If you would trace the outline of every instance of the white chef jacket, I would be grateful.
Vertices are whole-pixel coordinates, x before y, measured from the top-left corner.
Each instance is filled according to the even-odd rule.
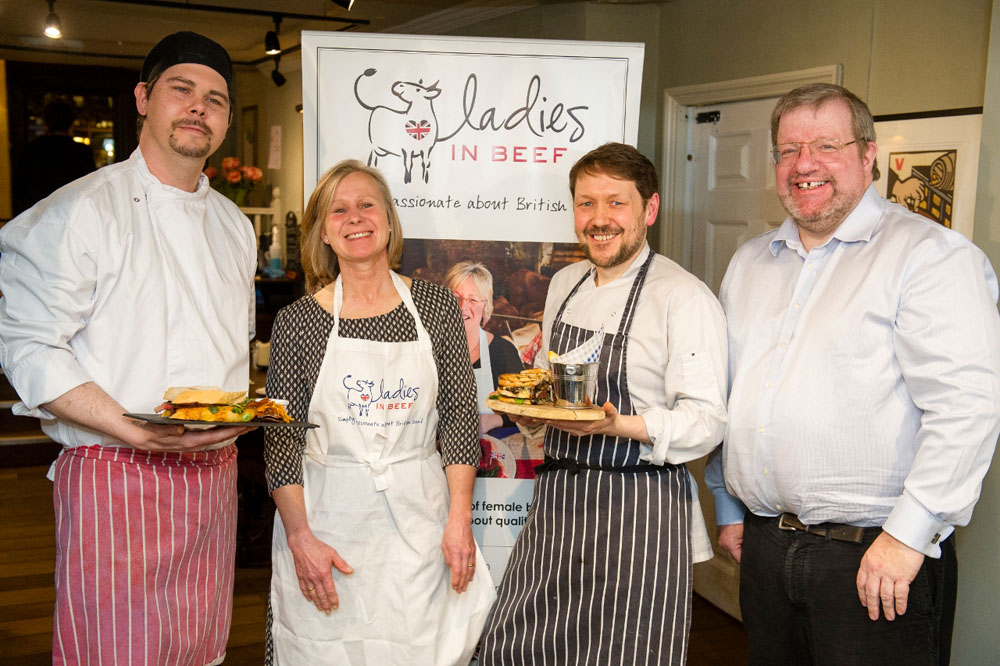
[[[630,399],[637,414],[643,417],[652,445],[641,444],[641,459],[656,464],[682,464],[708,454],[721,442],[726,426],[727,341],[725,317],[718,301],[705,284],[671,260],[658,254],[653,260],[636,306],[635,318],[629,335],[626,367]],[[598,287],[592,278],[584,282],[568,304],[561,318],[564,323],[590,330],[617,331],[634,278],[651,251],[647,243],[625,272],[615,280]],[[546,367],[553,319],[571,289],[594,264],[583,260],[558,272],[550,282],[543,318],[543,341],[536,365]],[[693,562],[711,558],[711,548],[693,476],[691,535]]]
[[[211,188],[203,174],[193,194],[161,183],[149,170],[138,149],[125,162],[105,167],[60,189],[0,229],[0,363],[22,401],[14,406],[14,413],[41,418],[44,433],[66,446],[115,445],[107,436],[71,425],[38,407],[91,380],[131,412],[150,412],[161,402],[164,390],[169,386],[214,385],[229,390],[245,390],[249,383],[248,335],[253,338],[256,247],[252,225],[233,203]]]

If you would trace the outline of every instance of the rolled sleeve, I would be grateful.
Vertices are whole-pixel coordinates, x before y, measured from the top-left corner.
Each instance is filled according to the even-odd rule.
[[[711,294],[705,293],[687,301],[672,312],[668,324],[664,408],[652,407],[638,411],[645,421],[652,448],[642,457],[654,464],[680,464],[701,457],[716,447],[723,437],[726,425],[726,405],[725,392],[727,368],[727,350],[725,320],[718,302]]]
[[[7,225],[0,234],[0,293],[0,363],[31,416],[45,416],[35,408],[92,379],[80,365],[70,344],[74,336],[85,326],[93,311],[96,279],[96,254],[87,237],[86,228],[95,218],[82,205],[68,211],[57,202],[40,204]]]

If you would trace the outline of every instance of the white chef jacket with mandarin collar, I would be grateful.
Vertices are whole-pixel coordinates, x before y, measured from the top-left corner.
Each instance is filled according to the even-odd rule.
[[[14,413],[41,418],[43,432],[65,446],[116,445],[108,437],[54,418],[40,406],[91,380],[131,412],[151,412],[169,386],[214,385],[229,390],[245,390],[249,384],[248,341],[253,336],[256,247],[252,225],[233,203],[211,188],[203,174],[194,193],[162,184],[149,170],[138,149],[125,162],[105,167],[64,187],[5,225],[0,234],[0,363],[22,401],[14,406]]]

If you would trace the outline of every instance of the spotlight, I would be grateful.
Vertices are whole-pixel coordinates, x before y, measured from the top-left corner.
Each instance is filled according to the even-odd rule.
[[[274,30],[267,31],[264,42],[265,53],[268,55],[273,55],[280,54],[281,50],[278,35],[282,18],[279,14],[273,17],[274,23]]]
[[[279,69],[280,56],[276,56],[274,60],[275,60],[275,69],[271,72],[271,77],[276,87],[282,87],[286,82],[286,77],[280,73]]]
[[[54,39],[58,39],[62,37],[61,28],[61,23],[59,18],[54,11],[54,0],[48,0],[49,14],[45,22],[44,32],[45,36]]]
[[[354,3],[354,0],[332,0],[334,4],[343,8],[348,11],[350,11]]]

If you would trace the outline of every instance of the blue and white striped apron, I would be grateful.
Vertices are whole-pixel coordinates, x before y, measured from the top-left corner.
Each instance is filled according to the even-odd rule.
[[[543,444],[547,462],[537,478],[531,509],[511,555],[492,618],[485,633],[480,658],[481,666],[685,664],[690,617],[692,571],[689,529],[691,505],[688,473],[683,466],[655,466],[640,460],[640,442],[601,434],[581,438],[549,427]],[[601,356],[596,405],[609,401],[623,414],[636,414],[629,395],[626,370],[629,332],[637,313],[635,307],[654,254],[650,254],[634,280],[617,333],[606,333]],[[594,276],[592,269],[573,287],[554,319],[550,347],[558,354],[574,348],[596,332],[562,323],[563,311],[583,283]]]

